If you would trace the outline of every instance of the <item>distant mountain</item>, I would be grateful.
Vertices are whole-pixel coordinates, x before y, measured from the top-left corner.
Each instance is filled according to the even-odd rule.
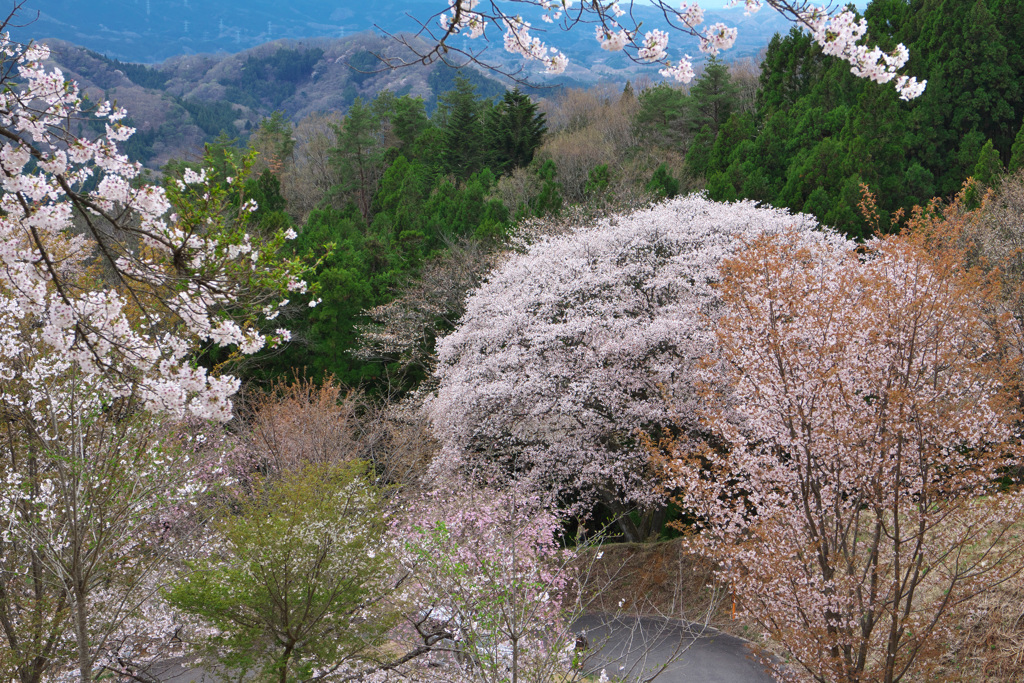
[[[242,138],[264,118],[279,110],[295,122],[313,113],[345,112],[358,97],[368,100],[385,90],[424,98],[429,112],[434,108],[438,95],[453,88],[456,70],[439,64],[386,71],[374,71],[379,62],[374,55],[399,49],[395,42],[368,32],[338,39],[279,40],[234,54],[180,55],[153,66],[121,62],[64,41],[53,39],[43,41],[51,47],[51,62],[77,83],[92,100],[111,99],[129,112],[129,123],[139,130],[128,142],[129,155],[155,169],[173,158],[184,158],[201,153],[203,143],[225,133],[232,138]],[[506,85],[473,69],[462,69],[483,97],[497,97],[504,93]]]
[[[128,153],[155,169],[169,160],[201,153],[202,145],[224,132],[230,137],[243,137],[265,117],[279,109],[295,122],[312,113],[345,112],[357,98],[371,99],[382,90],[422,97],[431,111],[438,95],[452,88],[455,70],[442,64],[381,71],[377,55],[399,56],[405,49],[394,40],[367,29],[375,20],[390,31],[398,31],[406,11],[424,17],[438,5],[428,0],[376,0],[359,4],[340,0],[304,0],[288,3],[253,0],[243,3],[214,0],[35,0],[40,19],[12,33],[17,40],[41,39],[52,47],[52,59],[94,99],[112,99],[126,108],[138,132],[129,142]],[[647,77],[658,80],[657,69],[600,49],[591,32],[582,29],[567,33],[555,31],[545,37],[573,59],[566,73],[552,80],[530,73],[538,97],[552,96],[561,87],[577,87],[600,83],[624,84],[626,80]],[[756,57],[777,30],[788,30],[789,24],[767,9],[749,18],[738,11],[707,15],[708,24],[720,20],[740,26],[740,39],[728,57]],[[462,70],[485,97],[499,96],[509,83],[470,67]],[[510,71],[523,66],[522,61],[495,46],[487,53]],[[633,9],[646,28],[659,25],[654,9],[638,5]],[[288,36],[267,41],[267,36]]]
[[[12,30],[12,36],[18,40],[58,38],[125,62],[157,63],[178,55],[226,52],[234,53],[280,39],[299,40],[317,37],[338,38],[377,28],[390,33],[413,32],[419,28],[417,19],[437,26],[433,14],[447,7],[446,0],[372,0],[364,3],[348,0],[162,0],[29,0],[23,13],[24,20],[36,19],[26,26]],[[600,50],[590,25],[567,33],[546,25],[535,16],[534,26],[551,29],[544,39],[565,52],[576,65],[570,76],[578,80],[591,81],[620,76],[628,61],[620,54],[614,56]],[[779,14],[767,8],[747,18],[741,9],[708,11],[706,24],[722,21],[740,28],[738,44],[726,54],[727,59],[755,56],[777,31],[787,32],[790,24]],[[664,18],[652,7],[639,2],[632,9],[646,31],[664,25]],[[685,52],[698,56],[696,40],[677,37],[672,43],[672,56]],[[489,55],[507,61],[515,61],[501,51],[500,35],[495,33]],[[527,5],[515,5],[515,10],[529,14]]]

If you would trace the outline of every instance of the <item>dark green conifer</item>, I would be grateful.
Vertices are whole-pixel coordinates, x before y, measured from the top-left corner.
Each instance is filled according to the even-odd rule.
[[[971,175],[977,181],[987,186],[992,186],[1002,174],[1004,170],[998,152],[994,147],[991,139],[989,139],[982,148],[980,155]]]
[[[526,166],[532,161],[535,151],[542,143],[547,130],[544,114],[539,112],[537,105],[526,95],[517,88],[506,92],[502,100],[488,112],[486,125],[491,169],[499,173],[504,173],[518,167]]]

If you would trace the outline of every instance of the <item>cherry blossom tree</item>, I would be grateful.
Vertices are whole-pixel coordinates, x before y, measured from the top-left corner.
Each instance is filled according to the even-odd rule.
[[[652,0],[652,5],[663,14],[666,30],[656,28],[645,30],[639,17],[634,15],[634,2],[577,2],[573,0],[522,0],[512,3],[495,0],[449,0],[448,8],[423,22],[418,36],[428,38],[429,48],[419,50],[412,41],[399,37],[399,41],[411,49],[416,58],[410,63],[429,63],[439,60],[449,60],[453,53],[494,69],[496,64],[484,60],[482,48],[463,47],[457,38],[488,39],[488,30],[502,34],[504,49],[508,52],[540,63],[549,74],[561,74],[570,62],[562,52],[547,46],[536,33],[546,31],[533,26],[528,18],[534,15],[551,27],[568,31],[592,29],[602,48],[609,51],[623,51],[634,61],[661,65],[660,75],[686,83],[694,77],[692,57],[684,53],[670,59],[669,32],[696,37],[701,52],[712,56],[733,46],[738,30],[720,22],[704,27],[704,9],[696,2],[683,2],[677,6],[665,0]],[[730,6],[743,5],[747,14],[756,12],[766,5],[808,31],[827,54],[847,61],[855,75],[883,83],[893,82],[902,99],[914,99],[923,92],[926,83],[900,72],[910,58],[906,47],[900,44],[888,53],[877,47],[864,44],[868,24],[849,9],[815,5],[806,0],[731,0]],[[400,66],[411,62],[387,58],[388,66]]]
[[[33,683],[72,663],[77,679],[87,681],[128,645],[124,629],[155,593],[151,579],[165,568],[192,507],[216,479],[217,454],[206,447],[208,433],[199,422],[184,435],[167,421],[139,410],[127,402],[110,402],[99,377],[79,371],[72,360],[32,356],[25,349],[33,334],[17,327],[4,336],[6,352],[22,350],[22,376],[0,381],[0,409],[5,416],[0,455],[0,519],[3,525],[0,604],[3,646],[12,676],[24,683]],[[153,636],[153,643],[166,642],[172,634],[164,620],[152,620],[143,632],[135,622],[128,630],[136,642],[144,633]]]
[[[716,447],[691,443],[677,447],[671,483],[681,504],[699,520],[691,546],[715,560],[743,610],[786,647],[800,671],[779,672],[781,677],[834,682],[896,681],[915,675],[927,680],[928,652],[949,633],[944,617],[951,608],[1020,571],[1022,555],[1019,527],[1024,499],[1015,485],[1004,489],[999,480],[1021,456],[1015,395],[1020,364],[1017,325],[999,303],[999,284],[963,267],[963,256],[916,235],[878,239],[860,247],[825,233],[788,233],[760,235],[722,265],[722,313],[716,330],[721,363],[708,378],[716,383],[724,376],[733,391],[727,406],[705,404],[704,421],[720,437]]]
[[[698,365],[715,351],[711,322],[718,308],[717,265],[745,237],[790,227],[807,232],[816,225],[810,217],[757,207],[751,202],[726,205],[691,196],[599,222],[597,226],[542,240],[508,259],[469,299],[459,328],[438,342],[437,394],[426,405],[443,452],[432,463],[435,472],[486,470],[488,463],[572,512],[586,514],[599,502],[612,510],[626,538],[639,541],[656,532],[665,501],[655,491],[651,460],[638,436],[672,428],[689,433],[701,431],[696,417],[701,400],[692,381]],[[669,396],[682,420],[674,420],[664,398]],[[640,514],[638,524],[629,513]]]
[[[575,635],[570,622],[581,603],[578,596],[579,569],[574,563],[575,553],[560,546],[560,520],[542,507],[538,498],[515,490],[479,487],[467,479],[447,477],[442,488],[421,497],[395,528],[401,546],[400,557],[408,578],[404,585],[408,632],[430,649],[411,665],[410,676],[415,680],[439,680],[462,683],[575,681],[581,679]],[[440,671],[431,675],[432,664],[439,665]]]
[[[103,377],[101,389],[116,397],[137,396],[148,409],[226,420],[238,381],[230,376],[214,376],[192,361],[198,343],[232,346],[245,355],[288,337],[285,330],[265,331],[292,291],[305,291],[300,260],[282,259],[278,249],[293,231],[253,237],[246,231],[248,215],[256,208],[252,200],[233,201],[230,192],[240,193],[244,168],[224,186],[204,171],[187,171],[166,189],[140,181],[141,166],[118,152],[117,146],[135,131],[122,122],[127,113],[105,102],[90,110],[75,84],[42,64],[49,54],[45,46],[16,44],[4,36],[0,41],[3,81],[0,96],[0,211],[0,293],[7,313],[42,331],[37,340],[55,356],[71,359],[83,373]],[[88,116],[104,123],[105,133],[93,139],[71,134],[72,127]],[[7,376],[15,370],[7,364],[0,371]]]
[[[227,421],[238,379],[208,371],[195,360],[203,344],[217,344],[247,355],[288,337],[271,324],[292,291],[304,291],[302,263],[280,258],[280,248],[294,233],[249,235],[246,224],[256,205],[242,194],[245,167],[222,182],[203,170],[187,170],[164,188],[144,182],[140,168],[117,150],[134,131],[122,122],[127,113],[105,102],[93,107],[59,71],[45,69],[46,47],[13,43],[4,33],[0,37],[0,264],[0,403],[5,429],[0,455],[0,523],[3,529],[3,586],[0,615],[10,672],[26,683],[53,673],[54,664],[74,662],[78,677],[87,682],[105,663],[130,617],[136,616],[155,568],[167,559],[162,514],[189,506],[205,483],[179,440],[203,432],[194,426],[169,432],[166,420]],[[73,134],[86,118],[99,119],[105,132],[92,137]],[[19,2],[0,29],[11,23],[21,6]]]

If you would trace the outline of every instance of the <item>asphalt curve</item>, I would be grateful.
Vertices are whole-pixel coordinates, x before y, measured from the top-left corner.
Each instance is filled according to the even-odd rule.
[[[587,673],[599,673],[603,668],[612,680],[632,682],[653,680],[662,683],[771,683],[775,680],[742,639],[711,629],[706,629],[680,621],[651,618],[609,617],[588,614],[574,622],[574,630],[585,635],[588,646],[594,650],[587,658],[584,665]]]
[[[585,615],[573,623],[574,631],[585,635],[588,647],[593,649],[584,662],[585,673],[598,674],[603,668],[611,680],[632,683],[654,680],[658,683],[774,683],[774,679],[757,659],[743,640],[712,629],[705,629],[676,620]],[[179,658],[156,663],[147,673],[150,680],[166,683],[216,683],[218,679],[195,665],[194,661]]]

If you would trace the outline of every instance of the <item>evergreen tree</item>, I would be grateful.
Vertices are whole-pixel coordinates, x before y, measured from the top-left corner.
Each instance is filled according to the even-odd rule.
[[[676,196],[679,192],[680,187],[678,182],[667,168],[666,164],[663,163],[658,166],[649,182],[645,186],[646,191],[651,193],[662,199],[670,199]]]
[[[604,202],[607,200],[611,179],[610,171],[607,164],[602,164],[590,170],[584,189],[585,195],[600,202]]]
[[[534,201],[533,211],[539,218],[550,214],[556,216],[561,212],[563,201],[561,186],[556,180],[557,171],[554,162],[549,159],[538,169],[538,175],[543,184],[541,191]]]
[[[692,112],[689,97],[681,90],[662,83],[643,92],[639,98],[639,108],[634,120],[638,134],[649,142],[657,145],[673,147],[680,146],[692,127]]]
[[[380,139],[381,129],[380,120],[371,107],[356,99],[336,132],[338,146],[331,150],[331,162],[340,178],[336,190],[343,199],[353,201],[359,210],[364,222],[369,223],[372,217],[372,201],[385,166],[385,151]]]
[[[928,87],[913,109],[909,149],[925,166],[938,174],[938,191],[945,196],[956,192],[965,176],[971,173],[975,157],[960,160],[960,164],[949,164],[969,131],[978,130],[982,140],[992,139],[996,149],[1010,149],[1020,115],[1016,112],[1021,95],[1021,74],[1014,71],[1005,37],[1000,29],[1005,25],[994,16],[985,0],[924,0],[916,12],[921,18],[921,33],[910,51],[921,55]]]
[[[442,157],[444,171],[453,175],[459,179],[466,179],[482,167],[484,160],[484,131],[481,114],[485,103],[476,96],[476,88],[468,79],[458,74],[455,81],[456,87],[439,98],[437,117],[440,121],[443,134],[443,144]]]
[[[506,92],[501,102],[488,112],[486,128],[491,166],[497,172],[504,173],[518,167],[526,166],[532,161],[534,153],[541,144],[546,132],[545,114],[538,112],[538,106],[517,88]]]
[[[731,79],[728,66],[713,56],[706,63],[703,71],[690,90],[691,102],[695,113],[693,123],[694,130],[709,125],[713,136],[717,136],[718,131],[737,107],[739,102],[738,96],[739,88]]]
[[[408,155],[413,152],[413,147],[418,138],[432,125],[426,114],[425,104],[422,98],[416,97],[403,96],[396,99],[394,111],[391,121],[394,132],[400,142],[399,153]]]
[[[262,156],[270,157],[263,160],[273,168],[278,168],[291,158],[295,143],[292,124],[281,111],[275,111],[271,116],[262,120],[251,137],[249,143],[249,148],[257,150]]]
[[[815,84],[819,83],[829,66],[819,47],[808,34],[795,27],[784,37],[777,33],[770,42],[761,66],[756,106],[759,117],[763,119],[777,111],[789,109],[801,98],[809,94]]]
[[[756,132],[752,114],[739,114],[733,113],[720,129],[709,154],[707,173],[724,172],[737,156],[740,143],[753,138]]]
[[[991,138],[983,146],[977,162],[973,169],[972,176],[975,180],[987,186],[993,186],[998,178],[1002,175],[1003,169],[998,152],[994,147]]]
[[[1015,173],[1024,167],[1024,122],[1023,120],[1021,126],[1017,134],[1011,150],[1011,155],[1007,170],[1010,173]]]
[[[710,124],[705,124],[695,137],[686,155],[686,168],[689,175],[695,178],[702,177],[706,174],[710,157],[710,150],[716,138]]]
[[[909,118],[909,108],[899,100],[894,89],[875,84],[866,84],[855,106],[851,107],[839,137],[844,149],[844,173],[848,175],[856,173],[870,186],[880,206],[888,210],[894,210],[901,207],[908,211],[915,205],[925,205],[932,195],[909,195],[905,179],[908,162],[904,140]]]

